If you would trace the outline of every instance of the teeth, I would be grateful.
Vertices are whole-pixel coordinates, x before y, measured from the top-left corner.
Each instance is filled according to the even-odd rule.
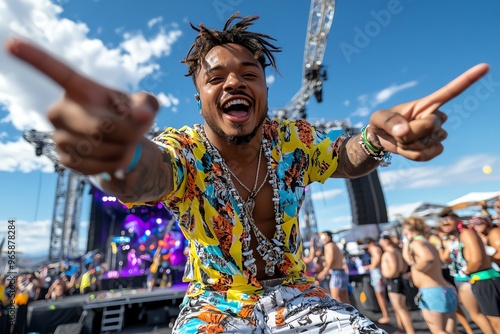
[[[249,104],[246,100],[242,99],[235,99],[237,100],[232,100],[227,103],[222,107],[225,109],[226,109],[233,105],[240,104],[242,104],[246,106],[249,106]]]

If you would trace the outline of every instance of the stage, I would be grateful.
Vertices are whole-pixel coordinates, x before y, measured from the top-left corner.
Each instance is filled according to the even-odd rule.
[[[65,297],[58,300],[39,301],[33,302],[28,305],[26,324],[27,332],[37,332],[41,334],[47,334],[54,333],[58,326],[62,325],[75,324],[81,322],[82,333],[99,333],[107,331],[120,331],[126,327],[142,323],[162,325],[168,325],[169,318],[178,314],[178,307],[187,289],[187,284],[181,283],[168,288],[156,288],[149,290],[145,288],[101,291],[84,295],[77,295]]]

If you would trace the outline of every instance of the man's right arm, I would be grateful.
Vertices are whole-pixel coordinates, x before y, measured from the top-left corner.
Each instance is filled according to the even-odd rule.
[[[155,143],[145,138],[141,141],[142,149],[142,153],[136,168],[126,175],[125,179],[119,179],[111,174],[111,180],[107,181],[99,176],[95,177],[99,187],[108,194],[115,196],[124,202],[149,202],[158,200],[171,191],[173,185],[171,160],[166,152],[159,149]]]
[[[95,183],[107,193],[115,196],[125,202],[145,202],[158,200],[172,189],[172,167],[168,158],[151,142],[144,136],[151,128],[159,108],[159,102],[151,95],[143,92],[128,94],[102,85],[84,76],[52,55],[31,43],[17,39],[10,39],[6,46],[8,53],[32,66],[52,80],[64,90],[62,98],[49,109],[47,115],[55,129],[52,136],[61,164],[84,175],[94,175]]]

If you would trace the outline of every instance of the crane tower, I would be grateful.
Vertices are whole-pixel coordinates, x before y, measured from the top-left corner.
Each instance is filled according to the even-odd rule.
[[[332,25],[334,16],[336,0],[311,0],[304,54],[304,60],[302,72],[302,85],[298,91],[284,108],[273,109],[274,116],[278,118],[289,119],[294,119],[307,118],[306,105],[313,94],[319,104],[323,101],[323,81],[327,79],[326,69],[323,65],[323,60],[325,53],[328,35]],[[302,209],[302,224],[301,233],[304,240],[309,240],[311,236],[317,233],[317,223],[310,189],[308,186],[305,191],[305,197]],[[318,122],[318,124],[312,124],[320,128],[347,128],[347,123],[337,121],[325,122]]]
[[[78,242],[79,220],[81,209],[81,199],[86,181],[85,177],[75,172],[60,165],[53,141],[50,133],[46,132],[38,132],[35,130],[30,130],[23,133],[23,138],[34,146],[36,156],[46,155],[54,164],[55,171],[58,175],[57,180],[55,200],[51,229],[48,260],[58,261],[78,256]]]

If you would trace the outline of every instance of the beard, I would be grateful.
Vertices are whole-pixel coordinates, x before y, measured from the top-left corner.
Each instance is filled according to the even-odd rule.
[[[203,115],[205,121],[210,129],[218,136],[224,140],[229,144],[234,145],[241,145],[249,143],[256,135],[259,129],[267,117],[267,113],[264,113],[259,120],[257,126],[253,129],[251,133],[244,135],[230,135],[225,133],[216,123],[213,118]],[[241,131],[242,125],[235,125],[234,127],[240,131]]]

